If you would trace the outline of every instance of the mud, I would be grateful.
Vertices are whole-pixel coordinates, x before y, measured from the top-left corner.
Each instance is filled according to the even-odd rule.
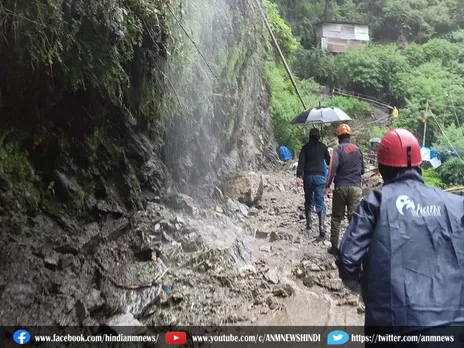
[[[306,231],[302,217],[303,191],[295,185],[294,176],[289,169],[264,174],[263,196],[252,208],[218,193],[212,209],[203,209],[189,196],[179,196],[170,202],[149,203],[147,208],[130,216],[107,216],[99,222],[77,227],[74,233],[65,232],[51,218],[41,217],[32,222],[25,232],[15,235],[11,231],[2,233],[0,255],[3,262],[0,281],[0,325],[96,325],[127,320],[127,326],[135,320],[142,325],[363,325],[363,315],[358,313],[358,296],[345,289],[338,276],[333,257],[327,253],[328,241],[317,241],[317,230]],[[326,230],[330,231],[330,201],[327,201],[328,213]],[[144,259],[139,256],[148,250],[150,257]]]

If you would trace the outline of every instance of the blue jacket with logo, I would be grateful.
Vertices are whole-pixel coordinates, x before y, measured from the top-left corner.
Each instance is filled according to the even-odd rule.
[[[414,170],[406,172],[372,193],[362,201],[340,243],[337,259],[340,275],[345,284],[353,290],[361,290],[366,307],[365,326],[411,327],[416,326],[444,326],[456,323],[464,323],[464,197],[456,195],[425,185],[420,175]]]

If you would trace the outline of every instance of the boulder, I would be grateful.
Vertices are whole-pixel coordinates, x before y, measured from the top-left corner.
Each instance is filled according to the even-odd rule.
[[[125,214],[126,214],[126,210],[115,202],[101,200],[97,202],[96,207],[96,208],[99,213],[106,214],[113,214],[117,216],[121,216]]]
[[[163,162],[156,156],[152,155],[141,167],[142,183],[142,188],[149,191],[154,192],[159,192],[167,181],[168,180],[167,169]]]
[[[241,267],[252,264],[253,246],[253,241],[251,237],[241,232],[236,238],[230,249],[231,255],[236,263]]]
[[[239,203],[239,209],[242,215],[246,217],[248,217],[249,211],[247,206],[241,203]]]
[[[269,231],[257,230],[255,233],[255,238],[258,239],[266,239],[268,238],[270,233]]]
[[[36,300],[37,286],[32,283],[15,282],[7,284],[3,291],[3,293],[0,297],[0,299],[5,304],[12,299],[14,299],[14,303],[11,305],[27,307],[33,304]]]
[[[269,270],[267,274],[265,275],[265,279],[270,283],[274,284],[278,284],[279,282],[279,277],[276,271],[274,270]]]
[[[263,176],[258,174],[254,172],[239,172],[227,176],[223,184],[222,190],[225,195],[246,205],[250,206],[256,203],[261,199],[263,192]]]
[[[311,287],[314,286],[315,282],[313,278],[310,276],[306,276],[303,280],[303,284],[307,287]]]
[[[54,269],[58,266],[60,258],[58,253],[53,250],[48,250],[50,251],[45,252],[44,259],[45,266],[50,269]]]
[[[240,210],[240,208],[238,204],[238,202],[231,200],[233,199],[228,198],[227,201],[227,207],[230,212],[236,212]]]
[[[90,314],[87,308],[82,300],[78,300],[75,306],[76,317],[78,318],[78,319],[81,324],[89,315]]]
[[[195,205],[195,202],[193,198],[189,196],[184,194],[176,193],[176,194],[169,196],[166,201],[167,205],[175,210],[178,210],[186,212],[190,214],[195,214],[198,210]]]
[[[92,313],[97,310],[101,308],[104,304],[105,300],[101,297],[101,293],[100,291],[96,289],[92,289],[85,297],[84,301],[83,303],[90,313]]]
[[[143,334],[147,329],[142,323],[135,319],[133,315],[129,313],[124,314],[120,314],[113,316],[105,321],[103,324],[113,330],[118,334],[129,335],[134,335]]]

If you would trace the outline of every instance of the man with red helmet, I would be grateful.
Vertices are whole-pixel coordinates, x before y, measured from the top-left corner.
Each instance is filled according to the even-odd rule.
[[[422,179],[420,166],[422,162],[420,145],[416,137],[406,129],[392,129],[384,136],[380,143],[378,151],[378,167],[384,181],[383,187],[370,193],[359,205],[341,241],[337,255],[339,274],[345,285],[354,291],[360,290],[365,304],[365,320],[366,332],[371,326],[377,333],[381,326],[393,332],[404,332],[421,327],[431,327],[435,330],[440,327],[464,322],[464,297],[462,289],[464,282],[464,198],[426,185]]]
[[[331,246],[328,251],[335,255],[338,246],[340,226],[341,222],[345,216],[345,210],[346,208],[349,220],[362,199],[361,177],[364,172],[363,155],[360,148],[350,142],[350,138],[352,134],[351,128],[346,124],[341,124],[337,130],[339,145],[334,150],[330,160],[328,177],[326,183],[326,190],[334,180],[335,187],[333,192],[332,203],[331,231],[330,236]]]

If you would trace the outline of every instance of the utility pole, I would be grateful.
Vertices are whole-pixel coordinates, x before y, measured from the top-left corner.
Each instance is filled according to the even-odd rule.
[[[256,2],[259,8],[267,28],[269,32],[274,44],[277,49],[281,59],[294,87],[299,98],[304,108],[305,111],[307,108],[300,93],[292,74],[289,67],[288,66],[284,56],[278,44],[271,27],[270,26],[263,10],[259,1],[261,0],[256,0]]]
[[[427,129],[427,114],[429,107],[429,102],[427,101],[425,114],[424,117],[424,126],[423,139],[422,146],[425,146],[426,133]]]

